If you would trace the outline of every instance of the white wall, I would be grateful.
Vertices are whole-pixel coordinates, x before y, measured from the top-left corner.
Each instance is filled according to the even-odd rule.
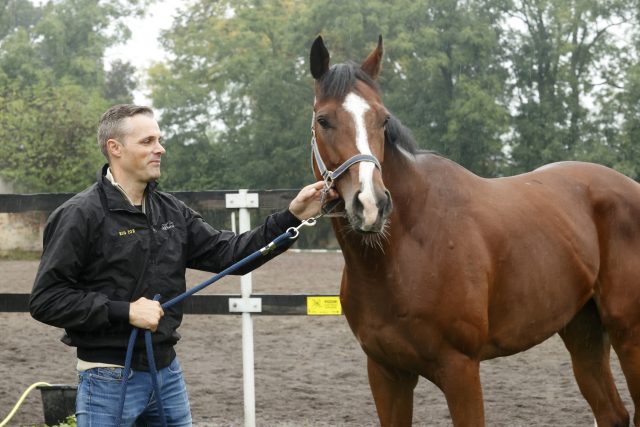
[[[0,179],[0,194],[12,194],[13,192],[13,186],[9,183],[5,182],[1,177]]]
[[[28,211],[30,212],[12,213],[0,213],[0,252],[9,252],[17,250],[34,252],[38,252],[42,251],[42,240],[44,228],[48,213],[39,211]]]

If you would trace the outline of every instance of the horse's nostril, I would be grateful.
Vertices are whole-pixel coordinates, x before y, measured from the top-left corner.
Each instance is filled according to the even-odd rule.
[[[364,207],[360,198],[361,191],[357,191],[354,196],[353,201],[353,207],[358,210],[360,210],[364,208]]]
[[[390,193],[388,190],[385,190],[385,198],[383,203],[381,203],[381,206],[379,211],[381,216],[385,217],[386,216],[391,212],[392,208],[392,201]]]

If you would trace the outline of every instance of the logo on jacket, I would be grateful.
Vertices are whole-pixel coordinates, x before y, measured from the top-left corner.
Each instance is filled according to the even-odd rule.
[[[166,231],[172,228],[175,228],[175,224],[171,221],[168,222],[161,225],[161,229],[164,231]]]

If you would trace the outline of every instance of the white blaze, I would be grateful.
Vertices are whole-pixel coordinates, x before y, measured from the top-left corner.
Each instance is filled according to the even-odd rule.
[[[359,153],[364,154],[372,155],[369,144],[365,123],[365,114],[370,108],[367,102],[361,97],[353,93],[347,95],[343,104],[343,108],[350,113],[354,121],[355,126],[356,144]],[[359,178],[361,186],[361,192],[358,197],[363,206],[364,225],[373,225],[377,219],[378,211],[374,195],[373,186],[373,174],[375,166],[372,162],[359,162]]]

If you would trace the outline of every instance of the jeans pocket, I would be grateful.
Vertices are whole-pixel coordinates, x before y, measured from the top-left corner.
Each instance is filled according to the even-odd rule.
[[[91,378],[100,381],[108,381],[119,382],[122,380],[124,372],[124,368],[104,367],[99,367],[97,368],[93,368],[88,370],[89,375],[90,373]],[[129,378],[134,375],[132,369],[129,374]]]
[[[180,374],[182,373],[182,369],[177,357],[175,357],[172,361],[168,367],[168,371],[173,374]]]

